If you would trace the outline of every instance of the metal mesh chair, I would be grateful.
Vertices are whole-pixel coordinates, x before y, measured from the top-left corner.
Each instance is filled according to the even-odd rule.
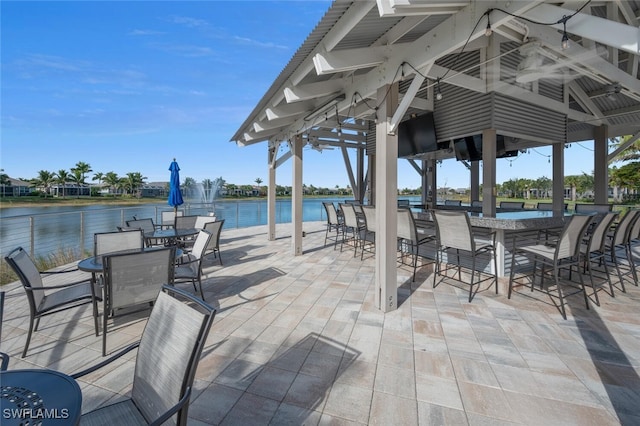
[[[188,409],[196,370],[216,312],[211,306],[176,288],[165,286],[158,295],[140,340],[112,357],[90,368],[72,375],[76,379],[80,379],[119,358],[133,349],[138,348],[136,359],[131,397],[86,413],[81,417],[81,425],[108,425],[151,424],[155,425],[168,424],[187,425]]]
[[[139,229],[134,229],[132,230],[124,230],[119,232],[97,233],[94,234],[94,256],[99,256],[110,253],[128,251],[128,250],[141,251],[144,247],[143,231]]]
[[[175,218],[178,216],[184,216],[184,210],[171,210],[169,211],[161,211],[161,227],[166,229],[167,228],[173,228],[175,224]]]
[[[103,339],[102,352],[106,356],[106,350],[108,329],[107,325],[109,317],[115,318],[117,310],[150,303],[154,301],[163,285],[172,282],[174,269],[175,247],[167,247],[132,253],[120,253],[103,256],[104,275]]]
[[[362,206],[364,225],[364,229],[362,233],[361,246],[361,261],[364,256],[365,249],[372,253],[374,252],[375,243],[376,223],[376,208],[373,206]]]
[[[512,255],[512,261],[509,282],[508,299],[511,296],[515,279],[516,259],[524,257],[533,261],[533,271],[531,281],[531,291],[533,291],[537,266],[541,264],[541,280],[540,287],[544,290],[544,283],[545,267],[551,267],[554,281],[557,290],[562,317],[566,319],[566,312],[564,298],[569,295],[564,295],[560,283],[560,269],[567,268],[571,271],[574,266],[579,277],[580,285],[578,291],[582,291],[587,309],[590,308],[582,274],[580,270],[581,255],[580,249],[586,230],[594,219],[594,214],[586,215],[575,214],[569,219],[557,241],[540,243],[523,246],[518,246],[514,241],[514,251]]]
[[[339,206],[343,216],[343,222],[342,231],[343,237],[341,241],[341,250],[342,252],[343,244],[347,241],[352,241],[354,246],[354,258],[357,254],[357,250],[363,227],[363,223],[359,221],[353,204],[349,203],[341,203]]]
[[[327,224],[324,244],[325,246],[328,240],[333,239],[335,248],[339,239],[339,235],[341,230],[342,224],[338,216],[338,213],[335,206],[332,202],[322,202],[327,215]],[[336,233],[334,237],[331,237],[330,234],[334,229]]]
[[[606,249],[610,256],[611,263],[615,266],[622,292],[626,292],[624,281],[625,276],[631,275],[633,285],[637,285],[638,281],[631,251],[631,245],[632,231],[636,222],[640,216],[640,210],[629,210],[620,220],[613,231],[607,236],[606,243]],[[626,265],[622,261],[619,251],[622,251],[626,260]],[[628,269],[624,274],[622,270],[626,266]]]
[[[415,281],[416,272],[420,246],[435,240],[436,236],[433,232],[426,233],[418,231],[412,211],[407,208],[398,208],[397,213],[397,237],[399,241],[399,249],[401,253],[401,262],[403,263],[404,257],[403,253],[409,253],[412,257],[412,264],[413,270],[412,281]]]
[[[192,249],[190,253],[186,254],[180,264],[175,268],[174,283],[185,282],[191,281],[194,287],[194,291],[198,291],[194,282],[198,281],[202,299],[205,300],[201,282],[202,270],[202,262],[206,250],[213,235],[206,230],[201,230],[197,235]]]
[[[160,245],[164,245],[162,239],[149,237],[155,232],[155,230],[160,228],[160,226],[156,226],[151,218],[144,218],[142,219],[135,219],[126,221],[126,226],[129,228],[136,228],[142,230],[145,239],[145,243],[147,247],[155,246]]]
[[[461,270],[463,265],[461,261],[460,252],[471,257],[471,265],[466,265],[470,271],[471,277],[469,283],[469,303],[474,298],[473,286],[477,284],[476,293],[483,280],[494,279],[496,295],[498,291],[497,266],[495,236],[493,232],[490,240],[486,240],[474,235],[469,217],[466,212],[462,211],[432,210],[431,213],[436,226],[437,239],[436,264],[433,286],[435,288],[437,284],[437,276],[442,275],[447,276],[446,272],[449,268],[444,269],[444,274],[441,266],[444,252],[455,251],[456,259],[455,263],[458,271],[458,281],[467,283],[462,279]],[[483,271],[477,270],[477,256],[488,253],[493,258],[492,273],[487,273],[488,278],[482,279],[481,275]],[[453,263],[451,257],[447,254],[447,264]],[[473,280],[478,273],[478,281]]]
[[[203,256],[207,256],[212,254],[219,259],[220,265],[222,265],[220,250],[220,239],[221,231],[225,221],[224,219],[214,222],[209,222],[204,225],[204,230],[208,232],[212,235],[206,248]]]
[[[604,278],[608,283],[612,298],[614,295],[614,291],[606,259],[607,252],[606,245],[606,235],[618,214],[617,212],[609,212],[599,221],[588,236],[588,239],[581,244],[580,252],[583,257],[585,268],[589,273],[591,285],[594,292],[594,297],[597,305],[599,306],[599,299],[595,284],[592,265],[595,261],[604,268]]]
[[[18,276],[25,290],[30,309],[29,328],[22,357],[26,356],[33,331],[37,331],[41,317],[90,303],[93,305],[93,312],[96,336],[99,334],[98,325],[98,318],[97,301],[101,299],[100,290],[92,281],[90,277],[84,278],[85,274],[75,274],[76,271],[61,271],[39,272],[33,261],[22,247],[18,247],[10,252],[5,258],[6,261]],[[45,279],[48,281],[45,286]]]

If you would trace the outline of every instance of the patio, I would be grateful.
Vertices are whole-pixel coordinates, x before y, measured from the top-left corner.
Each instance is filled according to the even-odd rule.
[[[323,248],[325,223],[304,222],[305,253],[291,257],[291,224],[278,225],[278,240],[267,241],[268,226],[227,230],[220,237],[224,267],[212,258],[206,263],[205,297],[219,308],[198,369],[189,414],[191,424],[424,424],[592,424],[597,425],[640,424],[640,320],[637,314],[640,301],[640,288],[628,284],[626,293],[616,292],[615,299],[601,293],[601,306],[586,310],[581,295],[568,298],[568,320],[563,320],[557,307],[516,294],[508,301],[503,280],[500,295],[484,289],[468,304],[468,287],[442,284],[432,289],[432,264],[419,269],[415,284],[411,282],[412,267],[398,267],[399,309],[385,314],[374,306],[375,257],[370,254],[362,261],[349,249],[335,251],[331,245]],[[21,286],[15,283],[3,288],[7,291],[1,348],[12,356],[9,368],[49,368],[72,373],[101,360],[101,339],[94,334],[90,307],[45,317],[33,337],[28,357],[21,359],[29,308]],[[123,360],[81,380],[85,412],[120,397],[130,390],[135,352]],[[111,354],[140,337],[147,313],[125,318],[108,334]],[[179,286],[192,291],[188,283]]]

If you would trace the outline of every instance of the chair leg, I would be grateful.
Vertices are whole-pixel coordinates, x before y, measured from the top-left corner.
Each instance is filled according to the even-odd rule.
[[[97,301],[94,298],[93,303],[93,307],[94,323],[95,327],[96,337],[99,336],[98,313]]]
[[[437,277],[440,272],[440,268],[441,248],[438,243],[436,248],[435,255],[435,261],[433,277],[434,276],[433,284],[433,288],[437,287],[436,286]]]
[[[108,311],[106,304],[103,309],[104,309],[103,316],[103,327],[102,334],[103,332],[102,357],[106,356],[107,333],[107,327]]]
[[[559,297],[560,302],[561,312],[562,315],[565,320],[567,319],[565,308],[563,295],[562,292],[559,281],[559,273],[557,265],[554,265],[554,276],[555,282]]]
[[[494,269],[495,287],[496,287],[495,290],[496,294],[498,294],[498,277],[497,272],[498,274],[497,265],[497,255],[494,247],[492,254],[493,254],[494,265]]]
[[[512,298],[511,297],[512,292],[514,275],[515,267],[515,261],[517,253],[518,252],[514,250],[513,254],[512,255],[509,280],[508,291],[508,299]],[[497,285],[497,277],[496,279],[496,287]],[[496,277],[497,275],[497,270],[496,272]]]
[[[34,328],[34,317],[30,315],[29,328],[29,329],[24,349],[22,355],[22,359],[26,356],[32,334],[32,332]]]
[[[471,302],[473,297],[473,289],[475,272],[476,263],[475,265],[476,258],[476,254],[472,252],[472,263],[471,276],[469,294],[469,302]],[[478,282],[478,286],[480,285]]]
[[[577,269],[577,273],[579,277],[580,281],[587,310],[588,309],[590,309],[589,303],[589,299],[587,296],[586,288],[584,282],[583,276],[581,272],[580,273],[579,263],[579,259],[577,265],[576,263]],[[570,272],[571,270],[571,265],[570,267]],[[593,280],[592,283],[593,285]]]
[[[201,296],[203,301],[206,301],[204,295],[203,291],[202,286],[201,278],[198,278],[199,285]],[[194,283],[194,288],[195,286],[195,281]]]
[[[624,279],[622,274],[620,270],[619,264],[616,253],[615,252],[615,247],[612,247],[611,252],[611,257],[612,263],[614,263],[620,283],[622,292],[626,292],[626,289],[624,283]]]
[[[600,263],[602,263],[605,271],[605,275],[607,278],[612,298],[615,297],[614,290],[611,278],[609,273],[608,266],[605,258],[605,254],[601,254],[601,256],[599,260]]]
[[[598,306],[600,306],[599,299],[593,276],[590,259],[586,259],[586,267],[588,271],[591,283],[591,286],[593,290],[595,298],[596,304]],[[579,270],[579,266],[578,264],[578,268]],[[585,290],[585,294],[586,296],[586,292]],[[589,256],[588,253],[587,256]]]

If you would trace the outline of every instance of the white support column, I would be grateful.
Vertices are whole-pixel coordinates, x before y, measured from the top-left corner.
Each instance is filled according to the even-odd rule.
[[[398,143],[396,135],[389,135],[388,128],[389,122],[398,104],[398,85],[395,83],[390,86],[386,85],[378,89],[377,98],[380,105],[377,111],[376,134],[376,196],[376,226],[375,283],[376,287],[375,296],[375,302],[377,307],[384,312],[394,311],[397,307],[397,267],[396,263],[397,241],[397,156]]]
[[[564,214],[564,143],[554,143],[552,146],[552,155],[553,159],[552,168],[552,207],[555,215],[560,215]]]
[[[608,126],[602,125],[595,129],[594,134],[594,202],[598,204],[604,204],[608,203],[608,166],[607,162],[608,152]]]
[[[276,155],[277,151],[275,146],[270,146],[268,149],[268,179],[267,202],[268,235],[268,240],[271,241],[275,240],[276,236],[275,228],[276,222],[276,168],[274,159]]]
[[[293,173],[292,184],[292,246],[294,255],[302,255],[302,203],[303,197],[302,166],[302,151],[303,143],[301,135],[295,135],[293,142],[293,148],[292,169]]]
[[[470,195],[471,201],[480,200],[480,169],[478,160],[471,163],[470,176]]]
[[[356,200],[359,200],[359,203],[362,204],[365,196],[364,189],[365,189],[364,180],[364,148],[358,148],[357,151],[357,166],[356,164],[357,172],[356,180],[358,187],[358,192]]]
[[[496,211],[496,129],[484,129],[482,136],[482,150],[483,172],[483,216],[495,217]]]

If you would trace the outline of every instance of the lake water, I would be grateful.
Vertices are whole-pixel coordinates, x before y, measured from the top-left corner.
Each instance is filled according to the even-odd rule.
[[[158,204],[107,206],[102,205],[76,206],[26,207],[6,208],[0,210],[0,253],[5,254],[19,245],[37,256],[42,256],[62,250],[73,250],[81,256],[93,250],[93,233],[115,231],[117,226],[123,225],[134,216],[141,218],[153,218],[155,223],[161,223],[161,212],[171,210],[170,205]],[[209,215],[213,212],[218,219],[225,219],[224,229],[246,227],[267,224],[267,200],[243,201],[225,201],[205,205],[201,204],[186,204],[181,207],[187,215]],[[303,199],[303,221],[323,221],[327,218],[321,202],[344,202],[345,198],[332,197]],[[276,200],[276,223],[291,223],[291,199]],[[406,197],[400,197],[417,203],[420,197]]]

